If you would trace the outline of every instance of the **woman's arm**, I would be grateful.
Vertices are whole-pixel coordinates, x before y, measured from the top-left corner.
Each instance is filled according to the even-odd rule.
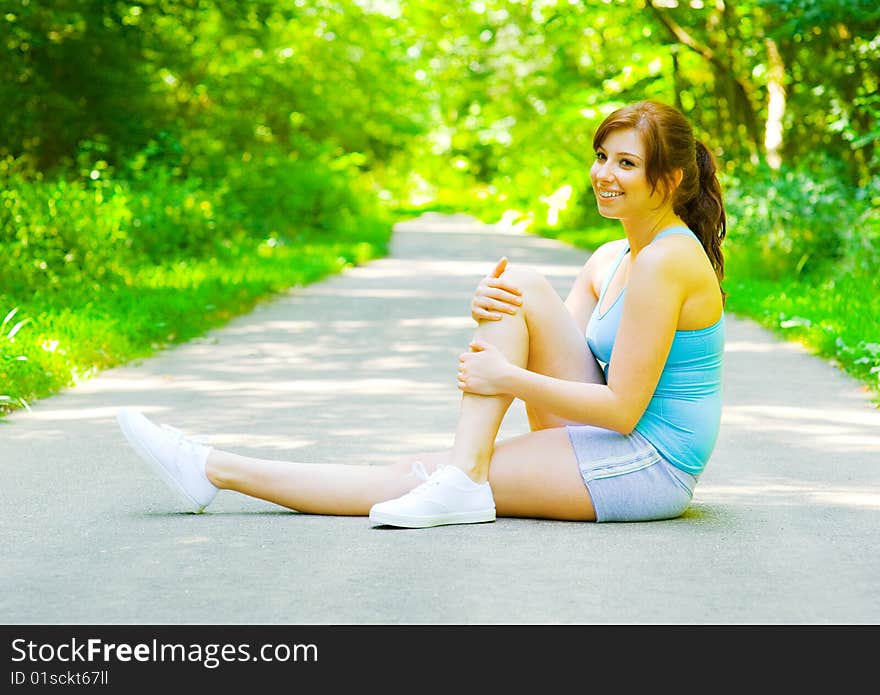
[[[607,385],[573,382],[553,378],[507,363],[498,381],[499,392],[508,393],[539,408],[553,412],[561,417],[626,433],[631,432],[642,416],[655,390],[667,358],[678,322],[680,310],[685,298],[689,272],[687,259],[657,245],[646,247],[635,259],[630,274],[620,323],[611,359]]]

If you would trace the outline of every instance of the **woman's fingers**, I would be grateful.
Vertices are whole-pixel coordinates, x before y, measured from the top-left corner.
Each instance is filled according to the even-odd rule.
[[[522,304],[521,291],[511,284],[500,278],[506,267],[508,258],[504,257],[498,261],[492,274],[483,279],[474,295],[471,306],[472,316],[476,321],[485,320],[498,321],[505,315],[515,315]]]
[[[485,287],[502,291],[516,297],[521,297],[522,293],[517,287],[504,281],[503,279],[497,278],[488,278],[485,283]]]
[[[474,301],[477,305],[492,309],[515,309],[522,305],[522,297],[505,291],[492,288],[486,288],[483,292],[479,293],[475,296]]]
[[[520,293],[505,288],[490,286],[485,289],[484,296],[500,301],[502,301],[519,306],[522,304],[522,298]]]
[[[497,278],[503,273],[506,268],[508,260],[506,257],[502,257],[497,263],[492,275]]]
[[[488,299],[485,303],[484,307],[491,311],[500,312],[511,315],[515,315],[517,312],[517,307],[512,305],[508,302]]]
[[[502,312],[506,314],[513,315],[517,313],[519,305],[518,303],[505,300],[500,300],[485,296],[481,296],[474,299],[472,306],[472,310],[480,309],[491,312]]]
[[[479,294],[474,297],[472,303],[472,315],[474,319],[499,320],[504,315],[516,315],[522,302],[520,297],[496,290],[488,290],[483,294]]]
[[[472,311],[472,317],[477,320],[486,320],[495,321],[499,320],[503,317],[502,314],[493,312],[476,306]]]

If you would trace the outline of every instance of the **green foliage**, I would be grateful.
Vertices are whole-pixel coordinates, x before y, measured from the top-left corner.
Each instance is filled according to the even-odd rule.
[[[379,162],[404,146],[408,137],[425,128],[413,55],[407,51],[414,31],[379,13],[369,13],[351,0],[286,3],[246,0],[231,4],[222,0],[147,0],[134,4],[89,0],[46,3],[12,0],[0,20],[0,38],[9,55],[0,65],[0,96],[7,115],[0,124],[0,157],[12,156],[31,172],[67,170],[76,166],[78,154],[91,143],[103,148],[102,158],[116,169],[148,152],[153,157],[168,153],[198,178],[219,178],[228,159],[270,143],[311,158],[311,147],[328,144],[342,152],[361,152],[369,162]],[[177,142],[182,152],[162,147]]]
[[[149,170],[149,178],[144,177],[118,185],[121,218],[125,227],[125,244],[129,252],[144,262],[161,264],[171,260],[190,257],[198,258],[220,253],[231,244],[231,229],[224,224],[223,211],[218,209],[217,182],[204,183],[195,177],[178,177],[166,168],[155,167]]]
[[[111,158],[120,158],[149,139],[150,131],[166,119],[151,90],[150,61],[144,60],[150,44],[138,27],[135,7],[124,3],[110,3],[99,0],[57,0],[51,3],[13,0],[4,4],[4,14],[0,18],[0,39],[5,50],[0,66],[0,100],[4,105],[5,118],[0,121],[0,155],[25,159],[35,171],[73,165],[79,143],[89,140],[102,140],[112,144]]]
[[[117,169],[155,149],[162,139],[180,146],[180,153],[158,147],[199,180],[221,179],[229,162],[269,144],[307,160],[328,145],[333,156],[358,152],[366,170],[391,164],[405,177],[412,169],[437,186],[434,157],[507,196],[524,191],[523,183],[546,182],[545,196],[567,183],[590,159],[590,136],[597,121],[614,106],[638,98],[660,98],[682,107],[728,167],[749,167],[765,157],[765,131],[779,118],[784,131],[780,150],[790,162],[818,149],[837,150],[851,182],[864,185],[877,170],[880,12],[871,0],[744,0],[738,3],[562,2],[397,3],[362,0],[316,0],[309,2],[146,0],[135,5],[92,0],[45,3],[11,0],[0,22],[0,36],[9,54],[0,67],[0,96],[6,109],[0,128],[0,157],[11,156],[32,172],[74,168],[83,148],[102,147],[102,159]],[[769,96],[774,84],[785,91],[784,113],[771,114]]]
[[[18,306],[7,313],[0,327],[0,386],[13,383],[17,373],[21,371],[20,365],[28,359],[26,355],[18,354],[19,350],[15,349],[16,336],[19,332],[31,319],[25,319],[12,324],[13,320],[18,311]],[[19,396],[12,396],[0,393],[0,415],[6,410],[15,407],[28,407],[27,402]]]
[[[855,224],[861,209],[856,189],[843,183],[829,162],[820,161],[809,171],[784,167],[780,172],[764,168],[747,177],[737,179],[731,176],[727,184],[726,203],[729,215],[729,230],[725,253],[739,258],[739,267],[753,276],[774,280],[782,277],[821,272],[840,263],[859,237],[865,241],[864,230]]]
[[[845,273],[864,273],[877,272],[880,276],[880,177],[874,177],[868,184],[858,189],[853,196],[853,212],[846,237],[847,241],[845,258],[841,270]]]
[[[360,217],[375,213],[375,206],[371,206],[357,176],[357,166],[363,159],[358,153],[337,158],[322,156],[307,160],[282,156],[279,152],[270,151],[242,162],[232,162],[227,169],[222,195],[224,202],[223,208],[230,222],[252,239],[274,239],[276,243],[293,243],[321,234],[349,234],[354,231]]]
[[[864,29],[868,32],[876,32],[880,19],[880,8],[874,0],[848,0],[844,2],[837,0],[759,0],[758,5],[776,17],[780,24],[780,28],[792,34],[802,34],[816,27],[828,26],[833,23],[843,23]]]
[[[295,243],[325,233],[348,238],[355,234],[360,220],[379,214],[376,205],[368,201],[367,193],[352,172],[355,157],[308,161],[290,160],[271,153],[252,162],[231,164],[224,180],[209,182],[178,176],[166,168],[154,165],[146,174],[130,181],[114,179],[109,171],[94,169],[96,180],[28,181],[18,174],[6,177],[0,201],[0,293],[22,296],[29,291],[59,289],[69,280],[110,283],[124,281],[128,267],[225,253],[245,237],[258,241],[270,238],[286,243]]]
[[[70,281],[105,281],[117,275],[126,261],[127,253],[125,242],[130,224],[130,213],[127,208],[125,191],[119,186],[99,184],[90,185],[75,181],[29,182],[19,176],[5,177],[3,189],[0,193],[0,293],[22,298],[35,291],[55,291]]]

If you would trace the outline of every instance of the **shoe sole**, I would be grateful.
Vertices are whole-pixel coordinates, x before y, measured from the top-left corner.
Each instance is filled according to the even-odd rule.
[[[370,511],[369,519],[376,525],[385,525],[406,528],[423,528],[446,525],[481,523],[493,522],[497,519],[495,509],[470,512],[465,512],[446,514],[439,516],[422,517],[402,516],[380,511]]]
[[[174,479],[163,465],[153,456],[151,452],[142,445],[132,426],[129,422],[130,412],[118,412],[117,421],[126,439],[141,459],[147,463],[154,472],[156,472],[187,508],[187,512],[194,514],[201,514],[207,505],[201,505],[189,496],[178,482]]]

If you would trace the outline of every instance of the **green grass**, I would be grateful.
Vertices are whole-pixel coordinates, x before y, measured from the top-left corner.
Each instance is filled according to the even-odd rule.
[[[320,240],[294,246],[262,246],[221,259],[180,261],[168,266],[148,266],[137,269],[109,284],[78,283],[41,293],[24,302],[0,295],[0,322],[14,308],[18,310],[0,328],[0,416],[55,393],[103,370],[153,353],[165,347],[190,340],[253,308],[257,303],[291,287],[307,285],[344,268],[386,255],[390,227],[374,230],[369,241]]]
[[[875,405],[880,406],[880,277],[875,273],[860,271],[823,278],[787,278],[775,281],[737,276],[734,269],[724,287],[729,292],[728,309],[733,313],[751,318],[784,339],[800,342],[812,352],[828,360],[864,384]]]

